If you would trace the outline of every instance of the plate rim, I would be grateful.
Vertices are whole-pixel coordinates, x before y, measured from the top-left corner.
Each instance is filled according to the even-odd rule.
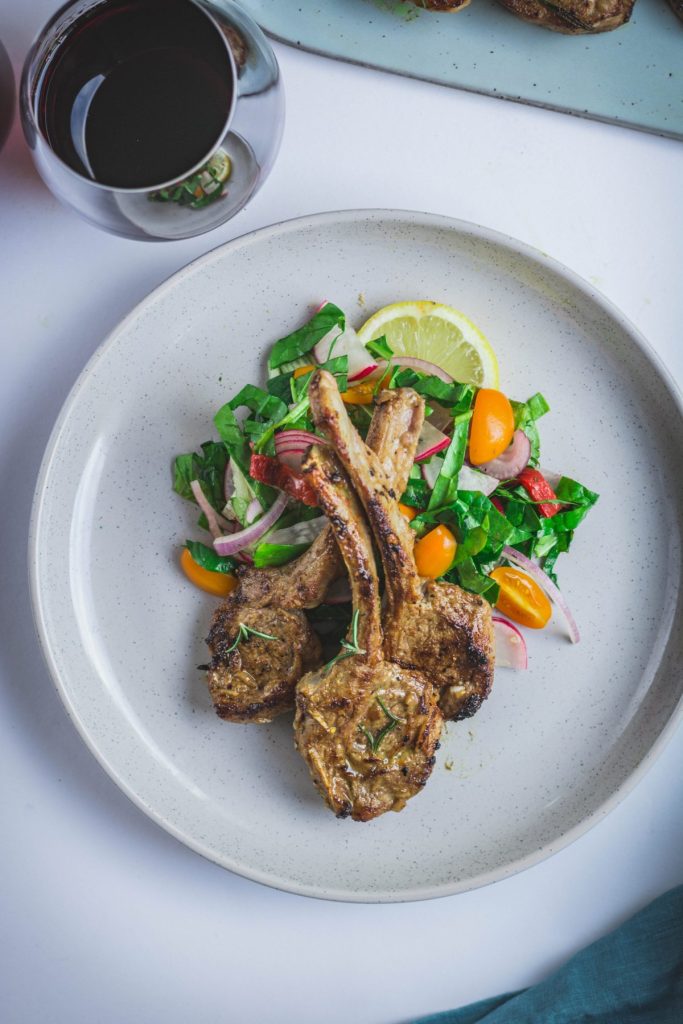
[[[46,500],[46,485],[63,428],[96,365],[140,312],[200,267],[222,257],[224,253],[258,244],[261,240],[321,226],[370,220],[418,225],[470,235],[523,256],[563,279],[615,320],[659,374],[683,420],[683,392],[663,360],[637,326],[598,289],[572,269],[532,245],[500,231],[457,218],[415,210],[383,208],[360,208],[323,212],[285,219],[244,233],[208,251],[177,270],[144,296],[110,331],[88,359],[65,398],[48,439],[37,476],[31,507],[28,537],[28,574],[33,622],[42,655],[55,688],[71,722],[88,749],[113,782],[148,818],[194,852],[235,874],[277,890],[308,897],[348,903],[393,903],[421,901],[455,895],[498,882],[527,870],[575,842],[606,818],[641,781],[669,742],[683,717],[683,693],[653,743],[621,784],[587,816],[555,840],[504,865],[460,881],[398,890],[339,890],[321,885],[297,883],[220,853],[194,838],[144,799],[103,753],[90,735],[68,693],[68,672],[62,673],[56,663],[44,614],[39,573],[41,553],[39,545],[40,526]]]

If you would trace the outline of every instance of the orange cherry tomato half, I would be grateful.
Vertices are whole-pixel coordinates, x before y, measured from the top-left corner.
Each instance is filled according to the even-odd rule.
[[[348,388],[348,390],[342,393],[341,397],[346,404],[354,404],[367,405],[373,402],[377,385],[375,381],[363,381]]]
[[[296,368],[293,372],[293,378],[298,378],[305,375],[310,372],[315,370],[316,366],[313,364],[309,364]]]
[[[409,506],[403,503],[399,503],[398,507],[403,516],[409,521],[412,521],[418,513],[418,509]]]
[[[456,553],[457,545],[454,535],[443,523],[423,536],[415,545],[414,554],[418,572],[420,576],[436,579],[441,576],[450,568]]]
[[[475,399],[469,438],[469,460],[474,465],[480,465],[498,457],[511,443],[514,431],[514,413],[509,399],[499,390],[483,388],[479,390]]]
[[[498,609],[515,622],[533,629],[542,629],[550,619],[552,611],[550,601],[537,583],[527,574],[517,568],[509,567],[498,567],[489,574],[500,586],[500,590],[496,605]]]
[[[217,597],[226,597],[237,585],[237,578],[231,574],[210,571],[197,564],[192,557],[188,549],[184,547],[180,559],[180,564],[187,578],[197,587]]]

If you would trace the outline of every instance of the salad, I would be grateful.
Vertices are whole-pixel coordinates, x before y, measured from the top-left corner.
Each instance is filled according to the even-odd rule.
[[[397,303],[377,312],[357,333],[349,325],[343,310],[326,300],[305,324],[275,342],[268,356],[266,380],[246,385],[218,410],[213,420],[219,439],[205,442],[199,451],[179,455],[174,462],[174,491],[198,505],[203,539],[186,541],[180,564],[191,581],[216,596],[227,596],[238,584],[235,572],[240,563],[262,568],[288,565],[305,551],[325,524],[314,493],[300,471],[303,457],[310,444],[320,442],[310,415],[308,388],[313,373],[321,367],[333,374],[354,425],[365,437],[378,391],[387,388],[412,388],[426,400],[426,418],[414,464],[400,506],[416,535],[415,558],[420,575],[448,581],[481,595],[494,606],[497,665],[526,668],[526,644],[518,626],[542,629],[551,618],[553,603],[565,619],[571,641],[579,641],[578,627],[557,582],[556,565],[559,555],[570,549],[575,530],[599,496],[574,479],[542,469],[539,420],[550,411],[545,397],[537,392],[525,400],[511,399],[498,388],[498,366],[489,343],[461,313],[434,302]],[[320,607],[309,613],[316,626],[337,622],[337,640],[348,626],[348,590],[337,587]]]

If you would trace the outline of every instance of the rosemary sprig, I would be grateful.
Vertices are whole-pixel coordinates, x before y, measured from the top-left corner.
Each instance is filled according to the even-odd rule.
[[[225,653],[231,653],[242,641],[247,640],[250,635],[256,636],[268,640],[277,640],[278,638],[272,635],[252,628],[240,622],[236,638],[232,645],[227,650]]]
[[[359,727],[368,742],[369,747],[372,753],[376,753],[384,739],[399,725],[405,721],[392,713],[388,708],[380,696],[376,695],[375,699],[383,712],[387,718],[387,723],[374,735],[362,722]]]
[[[367,653],[365,649],[359,647],[358,642],[358,625],[360,612],[357,608],[354,612],[351,624],[351,630],[352,638],[351,642],[344,639],[341,643],[342,650],[324,666],[323,674],[327,674],[332,667],[339,662],[349,657]]]

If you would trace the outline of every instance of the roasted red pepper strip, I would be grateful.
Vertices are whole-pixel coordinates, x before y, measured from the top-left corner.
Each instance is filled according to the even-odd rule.
[[[293,469],[270,456],[252,453],[249,472],[253,479],[268,485],[276,487],[283,491],[291,497],[311,507],[316,507],[318,503],[315,491],[307,480]]]
[[[534,502],[540,502],[537,507],[540,514],[546,517],[552,517],[560,511],[561,503],[557,501],[557,496],[548,482],[539,470],[527,467],[517,475],[516,482],[522,485]]]

